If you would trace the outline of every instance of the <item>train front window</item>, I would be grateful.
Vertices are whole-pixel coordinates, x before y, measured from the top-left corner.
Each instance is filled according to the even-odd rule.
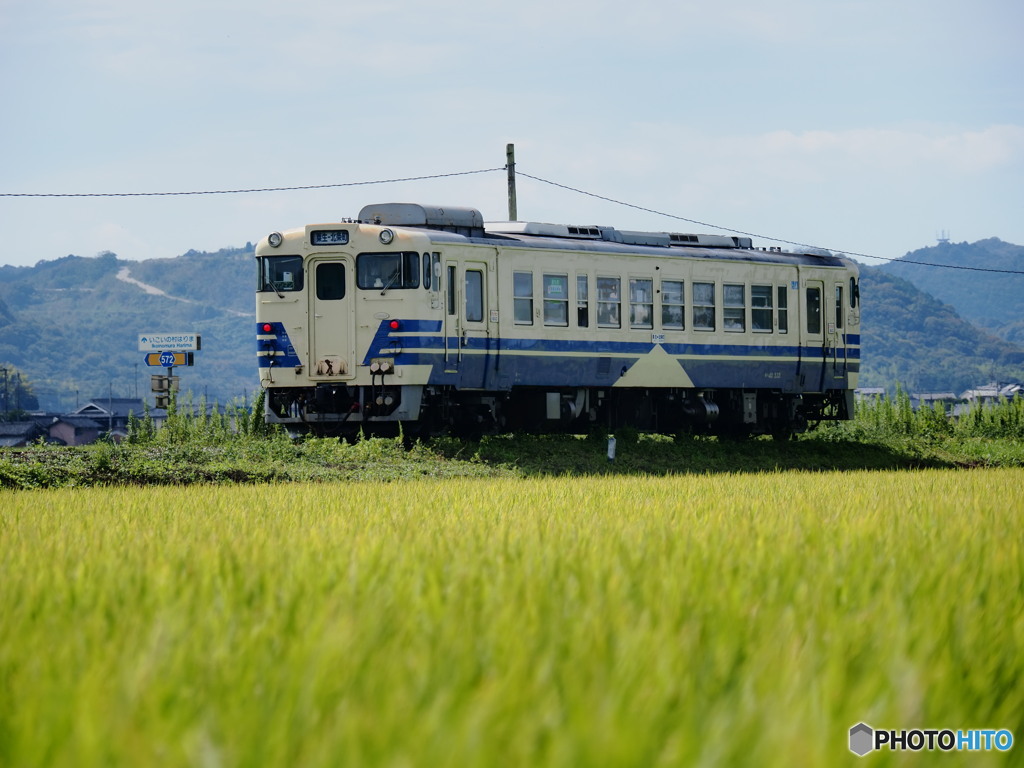
[[[303,287],[303,265],[301,256],[285,256],[267,256],[259,258],[258,292],[265,292],[271,291],[279,293],[295,291],[301,291]]]
[[[420,284],[419,254],[415,252],[395,252],[393,253],[363,253],[358,255],[356,264],[357,284],[360,289],[378,290],[384,292],[389,290],[418,288]]]

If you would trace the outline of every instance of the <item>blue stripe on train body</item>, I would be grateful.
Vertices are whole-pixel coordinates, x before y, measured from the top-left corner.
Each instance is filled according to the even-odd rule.
[[[824,356],[821,345],[788,345],[664,343],[595,340],[448,336],[448,364],[441,320],[403,320],[399,331],[394,331],[382,320],[362,362],[367,366],[374,357],[393,356],[396,365],[431,365],[429,384],[507,392],[512,386],[610,387],[639,360],[659,346],[679,363],[696,388],[767,388],[791,391],[817,391],[824,372],[827,389],[848,389],[845,375],[836,375],[834,370],[859,371],[859,334],[846,334],[847,346]]]
[[[258,368],[269,368],[273,360],[273,367],[297,366],[302,364],[282,322],[273,322],[269,323],[272,327],[271,332],[266,332],[262,329],[266,322],[257,322],[256,327],[256,345]]]

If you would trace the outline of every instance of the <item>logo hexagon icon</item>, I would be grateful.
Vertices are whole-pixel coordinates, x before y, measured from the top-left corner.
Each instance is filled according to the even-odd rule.
[[[859,756],[864,756],[873,749],[873,728],[862,722],[850,728],[849,733],[849,750]]]

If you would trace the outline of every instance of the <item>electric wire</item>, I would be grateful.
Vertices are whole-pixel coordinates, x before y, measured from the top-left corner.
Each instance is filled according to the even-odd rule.
[[[435,179],[485,173],[504,170],[502,167],[467,171],[389,179],[355,182],[297,186],[212,190],[140,192],[115,192],[101,193],[97,192],[75,193],[0,193],[0,197],[33,198],[67,198],[187,196],[237,194],[328,189]]]
[[[645,207],[590,192],[521,172],[517,169],[516,174],[547,184],[590,197],[637,210],[693,224],[765,240],[793,245],[806,249],[830,251],[848,256],[909,264],[970,271],[1024,275],[1024,271],[992,268],[975,267],[963,265],[951,265],[920,261],[903,258],[885,257],[833,248],[828,248],[741,230],[688,218],[650,208]]]
[[[1022,275],[1024,270],[1015,270],[944,264],[907,259],[903,257],[888,257],[814,245],[702,221],[631,203],[525,173],[517,167],[512,172],[519,176],[582,195],[636,210],[692,224],[768,241],[787,244],[810,250],[825,250],[848,256],[875,260],[966,271]],[[0,192],[0,197],[9,198],[111,198],[219,195],[330,189],[416,181],[420,181],[506,171],[508,166],[494,168],[376,180],[311,185],[211,190],[136,192],[20,193]]]

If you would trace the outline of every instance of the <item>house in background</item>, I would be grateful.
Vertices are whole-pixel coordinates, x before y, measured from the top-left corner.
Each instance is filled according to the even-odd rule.
[[[93,399],[69,414],[69,417],[85,418],[99,424],[101,434],[109,433],[114,441],[119,441],[126,437],[129,418],[132,414],[138,419],[146,418],[144,401],[139,398],[101,398]],[[150,409],[150,415],[153,420],[159,423],[166,419],[166,412],[162,409]]]
[[[96,441],[106,428],[91,418],[65,415],[63,416],[54,416],[48,428],[51,440],[70,446],[85,445]]]
[[[23,422],[0,422],[0,448],[24,447],[46,437],[46,431],[33,421]]]
[[[997,403],[1001,399],[1010,400],[1018,396],[1024,396],[1024,390],[1020,384],[1001,385],[993,382],[977,388],[967,390],[960,395],[960,399],[970,404],[977,402],[986,405]]]
[[[956,394],[952,392],[935,392],[933,393],[911,393],[910,398],[911,406],[915,411],[922,407],[929,408],[934,408],[937,403],[941,403],[946,411],[949,411],[958,399]]]

